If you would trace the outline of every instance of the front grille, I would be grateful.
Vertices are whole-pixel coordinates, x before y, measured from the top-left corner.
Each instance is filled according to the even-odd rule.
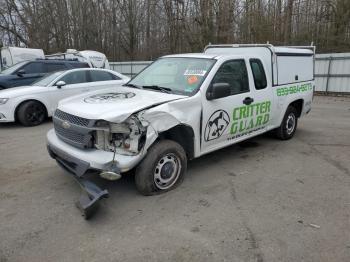
[[[57,109],[55,112],[55,117],[59,118],[59,119],[67,121],[73,124],[79,125],[82,126],[88,126],[91,120],[76,116],[75,116]]]
[[[66,129],[62,127],[57,124],[54,124],[55,132],[60,136],[71,141],[72,142],[77,143],[83,145],[85,141],[84,138],[85,138],[84,134],[77,133],[76,131],[68,129]]]

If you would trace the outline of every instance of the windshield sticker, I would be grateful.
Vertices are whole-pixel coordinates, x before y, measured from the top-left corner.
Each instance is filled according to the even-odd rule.
[[[187,69],[184,73],[185,76],[189,75],[192,76],[203,76],[205,75],[207,71],[206,70],[198,69]]]
[[[187,78],[187,83],[191,85],[192,85],[198,82],[198,77],[194,75],[192,75]]]
[[[230,118],[227,112],[223,110],[216,110],[211,116],[206,124],[204,137],[205,141],[210,141],[219,138],[224,132],[228,126],[230,122]]]
[[[105,103],[117,101],[119,100],[131,98],[135,96],[135,93],[129,92],[125,92],[127,93],[108,93],[93,95],[83,100],[87,103]]]

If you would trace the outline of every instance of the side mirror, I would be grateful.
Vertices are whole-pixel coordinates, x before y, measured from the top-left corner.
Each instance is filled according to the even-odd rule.
[[[66,83],[65,82],[61,80],[61,81],[56,82],[55,86],[60,89],[61,88],[63,88],[61,87],[66,85]]]
[[[207,100],[212,100],[229,96],[231,95],[230,84],[226,83],[213,83],[209,88],[206,95]]]
[[[18,71],[17,72],[16,74],[21,77],[22,76],[25,74],[25,70],[22,69]]]

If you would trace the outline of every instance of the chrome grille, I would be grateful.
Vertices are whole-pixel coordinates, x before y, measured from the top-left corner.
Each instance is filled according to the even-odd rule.
[[[88,126],[91,120],[76,116],[75,116],[57,109],[55,112],[55,117],[59,118],[59,119],[67,121],[73,124],[79,125],[82,126]]]
[[[85,141],[84,138],[85,137],[84,134],[77,133],[76,131],[64,128],[55,123],[54,122],[54,126],[56,134],[57,134],[65,139],[67,139],[75,143],[81,144],[83,145]]]

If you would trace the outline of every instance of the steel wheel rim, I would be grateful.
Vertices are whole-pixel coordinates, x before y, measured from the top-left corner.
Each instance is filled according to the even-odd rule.
[[[172,153],[169,153],[160,158],[154,170],[154,182],[157,188],[163,190],[165,190],[171,188],[176,182],[179,177],[181,170],[181,162],[179,158],[179,157]]]
[[[292,113],[290,113],[287,118],[286,123],[286,130],[288,135],[292,134],[295,128],[296,120],[296,118],[294,114]]]
[[[45,112],[41,106],[39,105],[31,105],[26,113],[26,118],[31,124],[35,124],[40,123],[44,120],[45,116]]]

